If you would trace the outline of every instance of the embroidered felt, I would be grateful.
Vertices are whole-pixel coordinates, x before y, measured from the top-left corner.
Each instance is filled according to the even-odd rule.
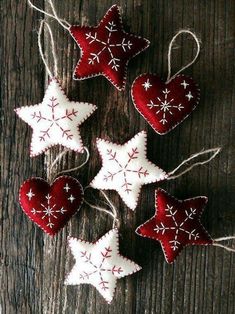
[[[77,152],[83,152],[84,149],[80,134],[78,127],[96,110],[96,106],[88,103],[69,101],[56,78],[52,78],[50,82],[42,102],[38,105],[21,107],[15,110],[18,116],[32,127],[33,131],[30,152],[31,157],[39,155],[52,146],[59,144]]]
[[[124,257],[119,254],[119,235],[117,229],[112,229],[102,237],[98,241],[94,243],[87,242],[76,238],[69,238],[69,245],[76,262],[73,268],[65,280],[65,284],[68,285],[91,284],[98,290],[108,303],[112,301],[117,283],[117,279],[124,277],[139,271],[141,267],[130,260]]]
[[[63,228],[68,221],[79,209],[83,201],[83,189],[79,181],[72,177],[68,176],[60,176],[53,182],[51,186],[46,181],[41,178],[31,178],[23,183],[20,189],[19,196],[20,204],[23,210],[28,217],[39,226],[42,230],[50,235],[54,235],[62,228]]]
[[[116,190],[129,208],[133,210],[136,208],[140,192],[142,185],[159,181],[167,178],[167,174],[161,169],[152,163],[147,159],[146,152],[147,136],[145,130],[135,135],[133,138],[123,145],[120,145],[109,142],[102,139],[97,139],[97,147],[102,158],[102,167],[91,183],[91,187],[103,190]]]
[[[125,87],[127,67],[129,60],[149,46],[149,41],[143,38],[127,33],[123,29],[122,20],[120,14],[119,8],[117,5],[113,5],[107,12],[97,27],[71,26],[69,30],[81,50],[81,57],[76,67],[74,74],[74,79],[80,80],[99,75],[104,75],[117,89],[121,90]]]
[[[202,196],[184,200],[178,200],[162,189],[157,189],[155,194],[156,206],[156,212],[154,216],[136,229],[138,235],[156,240],[160,242],[167,262],[171,264],[186,245],[208,245],[213,243],[213,242],[210,236],[201,224],[200,219],[202,213],[207,202],[207,198]]]
[[[193,81],[192,79],[184,75],[178,75],[168,83],[163,82],[160,78],[153,74],[143,74],[134,80],[131,91],[133,102],[136,108],[139,112],[157,133],[162,135],[167,133],[174,128],[186,118],[195,108],[199,101],[200,96],[200,92],[197,85]]]

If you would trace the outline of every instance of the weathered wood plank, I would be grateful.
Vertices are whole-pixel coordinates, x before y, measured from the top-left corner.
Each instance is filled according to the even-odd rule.
[[[92,152],[89,164],[76,175],[85,187],[97,172],[101,164],[95,145],[95,137],[101,137],[122,143],[142,129],[148,130],[149,147],[148,158],[166,170],[172,170],[178,163],[191,154],[204,148],[222,145],[224,149],[220,156],[208,166],[196,169],[176,181],[160,184],[179,199],[205,194],[210,198],[202,221],[213,237],[234,234],[235,178],[233,172],[235,147],[234,142],[235,130],[234,123],[235,113],[233,104],[235,99],[234,32],[235,7],[233,0],[200,1],[164,0],[125,0],[116,2],[122,6],[125,28],[151,40],[150,48],[131,61],[129,66],[128,87],[124,92],[117,92],[103,77],[77,82],[72,80],[73,69],[79,57],[79,50],[71,37],[54,21],[49,20],[55,37],[59,64],[59,75],[66,92],[71,99],[91,102],[98,106],[98,110],[82,127],[82,136]],[[18,189],[23,180],[33,175],[45,175],[44,170],[62,148],[53,148],[46,154],[45,163],[43,156],[31,159],[26,152],[30,142],[31,130],[15,116],[13,109],[18,106],[36,103],[41,100],[46,79],[43,66],[38,53],[36,31],[41,15],[30,10],[24,3],[4,0],[2,4],[1,60],[6,60],[1,68],[2,133],[1,156],[4,161],[2,175],[1,250],[1,305],[3,313],[103,313],[235,313],[234,288],[235,281],[234,256],[218,248],[208,247],[187,247],[174,265],[166,265],[159,245],[149,240],[142,239],[134,234],[135,227],[153,214],[155,185],[145,187],[137,210],[134,214],[126,208],[115,192],[109,194],[118,209],[122,223],[120,245],[122,253],[142,265],[143,270],[135,275],[119,280],[115,298],[109,307],[92,286],[68,287],[63,286],[64,275],[71,269],[74,261],[66,246],[66,240],[68,233],[89,240],[97,239],[111,227],[111,219],[84,206],[63,231],[53,239],[45,235],[26,218],[17,203]],[[166,57],[169,40],[179,28],[189,28],[195,31],[202,40],[202,50],[198,62],[185,72],[199,83],[201,90],[201,103],[186,121],[168,135],[158,137],[133,108],[129,90],[132,82],[137,75],[149,71],[165,77],[167,69]],[[113,3],[109,0],[99,1],[92,0],[86,1],[58,1],[54,0],[59,15],[70,22],[96,24]],[[193,42],[189,37],[186,41],[179,40],[174,52],[173,72],[193,56]],[[82,156],[71,153],[56,170],[71,168],[82,160]],[[45,34],[45,50],[50,53],[50,42]],[[42,8],[44,2],[36,1]],[[94,190],[94,195],[98,198],[98,193]]]

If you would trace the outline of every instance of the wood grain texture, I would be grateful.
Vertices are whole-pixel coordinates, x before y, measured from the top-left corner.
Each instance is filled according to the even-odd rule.
[[[4,313],[80,314],[85,313],[155,313],[159,314],[206,313],[231,314],[235,312],[235,255],[214,247],[187,247],[173,265],[166,265],[160,246],[152,241],[134,235],[135,227],[154,214],[154,184],[143,188],[139,205],[135,213],[129,211],[115,192],[109,192],[110,197],[117,207],[122,223],[120,245],[122,254],[134,260],[144,268],[141,272],[118,281],[116,294],[112,304],[108,306],[92,286],[65,287],[62,280],[75,262],[65,244],[68,234],[93,241],[108,231],[112,223],[109,218],[85,206],[55,238],[49,238],[24,215],[18,203],[18,190],[22,181],[32,176],[46,176],[47,167],[62,148],[54,148],[44,155],[31,159],[28,154],[31,135],[29,127],[15,115],[14,108],[41,102],[47,77],[38,52],[36,31],[43,16],[31,10],[24,1],[1,0],[1,102],[2,106],[1,119],[2,134],[1,150],[2,170],[1,174],[2,202],[0,233],[1,249],[0,281],[1,287],[0,310]],[[234,212],[235,200],[235,157],[235,105],[235,69],[234,60],[235,38],[235,5],[233,0],[194,0],[190,1],[176,0],[125,0],[116,2],[121,5],[125,29],[150,39],[151,47],[130,62],[127,89],[122,92],[116,91],[107,80],[101,77],[78,82],[72,81],[72,73],[79,56],[79,50],[72,38],[55,21],[49,20],[55,37],[59,64],[59,77],[66,92],[71,100],[87,101],[98,105],[98,110],[81,128],[84,141],[91,151],[91,161],[76,176],[85,187],[102,165],[95,146],[96,136],[123,143],[140,130],[148,130],[148,158],[168,172],[185,158],[203,148],[222,146],[224,151],[210,165],[195,169],[177,180],[160,185],[178,198],[187,198],[206,194],[210,200],[201,220],[213,237],[235,234]],[[200,59],[184,73],[191,75],[201,88],[201,100],[199,106],[188,119],[167,135],[159,136],[151,129],[135,110],[130,97],[130,86],[136,76],[147,71],[157,73],[164,78],[167,72],[167,55],[168,44],[174,33],[181,28],[188,28],[196,32],[202,43]],[[97,24],[109,7],[114,3],[110,0],[70,0],[64,1],[54,0],[59,15],[74,24]],[[177,42],[174,50],[173,71],[177,70],[194,55],[193,43],[189,36]],[[53,172],[69,168],[82,161],[83,156],[69,153]],[[50,41],[45,33],[45,48],[51,67]],[[38,6],[44,7],[44,1],[35,0]],[[100,198],[99,193],[94,191],[94,197]]]

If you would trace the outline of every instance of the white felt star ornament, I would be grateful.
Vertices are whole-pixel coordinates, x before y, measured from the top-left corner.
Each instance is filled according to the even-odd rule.
[[[117,279],[124,277],[139,271],[141,267],[130,260],[124,257],[119,254],[119,235],[117,229],[112,229],[102,237],[98,241],[94,243],[87,242],[79,239],[69,237],[69,245],[76,262],[72,270],[66,278],[65,284],[68,285],[91,284],[98,290],[108,303],[112,301],[116,287]]]
[[[84,148],[78,127],[98,108],[94,105],[86,103],[69,101],[56,78],[52,78],[46,91],[43,101],[39,105],[21,107],[15,110],[18,116],[32,127],[33,132],[30,150],[30,157],[36,156],[44,152],[50,147],[58,144],[77,152],[83,152]]]
[[[103,190],[116,190],[119,194],[125,203],[130,209],[135,210],[142,185],[156,182],[167,178],[167,174],[161,169],[152,163],[147,159],[146,152],[147,136],[145,131],[142,131],[133,137],[133,138],[123,145],[116,144],[100,139],[97,140],[97,146],[102,159],[102,168],[90,184],[91,187]]]

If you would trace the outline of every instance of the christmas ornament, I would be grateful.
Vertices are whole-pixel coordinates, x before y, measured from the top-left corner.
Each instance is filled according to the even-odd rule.
[[[162,135],[167,133],[174,128],[186,118],[195,108],[199,102],[200,94],[198,87],[191,78],[179,73],[194,63],[198,56],[200,51],[200,46],[196,35],[189,31],[185,30],[180,30],[173,38],[169,46],[168,59],[168,77],[166,82],[163,82],[156,74],[143,74],[136,78],[132,85],[131,91],[133,103],[138,111],[158,134]],[[171,52],[173,43],[178,36],[183,33],[187,33],[193,36],[197,44],[197,52],[192,62],[191,62],[171,77]]]
[[[81,102],[73,102],[69,101],[56,77],[53,76],[47,65],[42,52],[40,40],[43,24],[44,23],[47,27],[51,36],[53,52],[55,64],[55,76],[57,76],[57,71],[56,58],[54,48],[54,43],[51,31],[48,24],[43,21],[40,26],[39,35],[39,47],[42,58],[49,74],[51,78],[42,103],[32,106],[27,106],[19,108],[15,110],[19,117],[32,127],[33,131],[30,152],[31,157],[36,156],[44,152],[51,147],[58,144],[77,152],[84,152],[84,147],[81,139],[80,132],[78,127],[98,108],[94,105]]]
[[[117,227],[115,226],[118,222],[116,209],[112,203],[110,202],[105,193],[103,193],[108,205],[112,208],[112,213],[100,207],[92,205],[89,202],[85,201],[88,205],[99,210],[100,211],[105,212],[111,215],[113,219],[113,228],[97,241],[93,243],[71,237],[68,238],[69,246],[76,262],[74,266],[65,281],[65,285],[71,285],[90,284],[94,286],[109,304],[112,301],[117,283],[117,279],[130,275],[140,270],[142,268],[132,261],[119,254],[119,232]]]
[[[168,263],[173,263],[176,258],[185,246],[190,245],[213,245],[222,247],[230,251],[235,251],[234,249],[215,243],[223,240],[234,239],[234,237],[228,237],[213,240],[206,230],[201,224],[200,219],[205,206],[207,202],[207,197],[201,196],[184,200],[178,200],[162,189],[157,189],[155,192],[155,215],[136,229],[136,233],[141,236],[153,239],[160,242],[165,258]]]
[[[194,155],[180,164],[176,169],[171,172],[167,173],[149,161],[146,156],[147,136],[146,131],[141,131],[130,140],[123,145],[119,145],[102,139],[97,139],[97,147],[102,160],[102,167],[90,184],[90,186],[96,189],[107,190],[116,190],[119,194],[124,202],[130,209],[134,210],[137,206],[139,196],[142,185],[160,181],[174,179],[190,170],[195,166],[199,164],[203,164],[208,162],[216,156],[219,152],[220,148],[211,149]],[[178,175],[174,175],[179,168],[191,160],[199,156],[212,152],[213,154],[208,160],[196,163]]]
[[[109,304],[112,301],[117,283],[117,279],[130,275],[140,270],[141,267],[130,260],[119,254],[119,234],[117,229],[112,229],[103,236],[95,243],[86,242],[86,241],[74,238],[69,238],[69,245],[76,262],[72,270],[65,281],[65,285],[75,285],[84,284],[84,283],[93,285],[105,299]]]
[[[28,1],[31,7],[55,19],[69,32],[76,42],[81,50],[81,57],[74,71],[74,79],[81,80],[96,76],[103,75],[119,90],[125,89],[127,68],[129,60],[144,50],[149,46],[150,42],[147,40],[124,31],[119,7],[117,5],[113,5],[107,12],[101,21],[98,26],[93,27],[87,26],[81,26],[71,25],[66,21],[59,19],[56,12],[52,1],[49,1],[52,9],[53,15],[46,12],[38,8],[29,1]]]
[[[162,189],[157,189],[155,196],[156,212],[154,216],[136,229],[137,234],[154,239],[160,242],[167,262],[172,263],[181,251],[185,245],[207,245],[212,244],[212,240],[210,236],[201,224],[200,219],[202,213],[207,202],[207,198],[203,196],[198,197],[181,201],[176,199]]]
[[[87,155],[85,161],[79,166],[73,169],[64,170],[60,174],[77,170],[86,164],[89,158],[89,152],[87,148],[83,147],[77,127],[86,118],[94,111],[96,107],[90,104],[69,102],[67,98],[62,91],[57,79],[53,76],[45,60],[42,50],[41,41],[42,30],[45,23],[50,35],[54,60],[54,71],[57,77],[57,64],[55,52],[53,36],[49,25],[45,22],[41,20],[38,36],[38,43],[41,56],[51,79],[51,80],[42,104],[29,107],[24,107],[17,109],[17,114],[34,128],[31,149],[31,156],[37,155],[54,144],[59,144],[75,150],[85,151]],[[26,215],[44,231],[50,235],[55,235],[79,209],[83,201],[83,189],[79,181],[69,176],[62,175],[55,180],[50,179],[51,184],[41,178],[31,178],[25,181],[22,185],[19,192],[19,201],[22,208]],[[53,167],[62,157],[68,151],[62,151],[48,169],[50,174]]]
[[[45,232],[50,235],[55,235],[59,230],[65,226],[68,221],[81,207],[83,200],[83,189],[79,181],[72,177],[68,176],[60,176],[50,185],[49,183],[41,178],[31,178],[25,181],[20,188],[19,197],[20,204],[25,214]]]

